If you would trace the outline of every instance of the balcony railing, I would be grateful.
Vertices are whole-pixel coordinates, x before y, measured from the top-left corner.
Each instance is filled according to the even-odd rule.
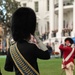
[[[56,33],[58,32],[58,29],[56,29],[52,31],[52,37],[56,37]]]
[[[73,5],[73,1],[64,1],[63,4],[63,6]],[[54,6],[56,9],[58,7],[58,3],[57,2]]]
[[[72,28],[63,28],[63,31],[72,31]]]
[[[62,32],[62,36],[71,36],[71,31],[74,29],[70,28],[63,28]]]
[[[64,1],[63,4],[63,6],[69,5],[73,5],[73,1]]]
[[[56,9],[58,7],[58,3],[57,2],[54,6]]]

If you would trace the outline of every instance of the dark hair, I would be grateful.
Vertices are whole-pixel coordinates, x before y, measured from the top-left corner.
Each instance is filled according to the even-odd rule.
[[[31,33],[33,36],[36,28],[36,17],[35,13],[31,8],[27,7],[22,7],[20,8],[19,8],[13,13],[11,21],[11,30],[13,39],[17,42],[22,40],[25,39],[29,38]]]
[[[72,45],[74,42],[71,38],[66,38],[65,41],[66,43],[67,39]]]

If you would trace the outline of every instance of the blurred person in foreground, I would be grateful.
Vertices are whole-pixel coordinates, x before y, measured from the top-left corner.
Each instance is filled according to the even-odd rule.
[[[65,70],[66,74],[67,75],[73,75],[74,67],[74,58],[75,52],[74,41],[70,38],[66,38],[65,41],[65,43],[60,45],[59,49],[62,51],[63,51],[63,56],[62,65],[62,69]]]
[[[38,36],[35,36],[34,32],[35,34],[36,24],[36,16],[34,12],[31,8],[26,7],[23,7],[19,8],[13,13],[11,23],[11,28],[12,36],[15,42],[15,44],[11,45],[9,51],[8,49],[7,59],[6,57],[5,67],[4,67],[6,71],[14,72],[12,71],[15,70],[15,75],[40,75],[40,73],[38,67],[37,58],[46,60],[50,59],[50,53],[44,44],[39,40]]]
[[[4,30],[2,26],[2,23],[0,23],[0,53],[1,55],[5,55],[7,52],[8,48],[7,47],[7,43],[6,39],[4,35]]]

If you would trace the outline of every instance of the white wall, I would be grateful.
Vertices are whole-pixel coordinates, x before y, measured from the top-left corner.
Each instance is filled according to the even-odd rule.
[[[67,25],[68,23],[70,29],[71,27],[72,29],[73,19],[73,11],[70,11],[65,14],[64,15],[64,19]]]
[[[55,14],[55,22],[54,26],[55,28],[54,27],[55,30],[58,29],[58,15]]]
[[[72,28],[73,20],[73,13],[72,10],[69,14],[69,23],[68,21],[69,25],[69,28]]]

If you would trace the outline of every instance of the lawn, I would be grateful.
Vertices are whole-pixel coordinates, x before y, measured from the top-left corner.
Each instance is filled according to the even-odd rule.
[[[62,69],[61,71],[60,65],[61,67],[61,59],[57,58],[57,59],[43,60],[38,59],[38,64],[40,72],[40,75],[61,75]],[[0,55],[0,66],[2,73],[2,75],[16,75],[14,73],[10,72],[6,72],[4,69],[5,57],[1,57]],[[65,75],[65,74],[66,73],[62,74]],[[75,73],[75,72],[74,71],[74,73]]]

